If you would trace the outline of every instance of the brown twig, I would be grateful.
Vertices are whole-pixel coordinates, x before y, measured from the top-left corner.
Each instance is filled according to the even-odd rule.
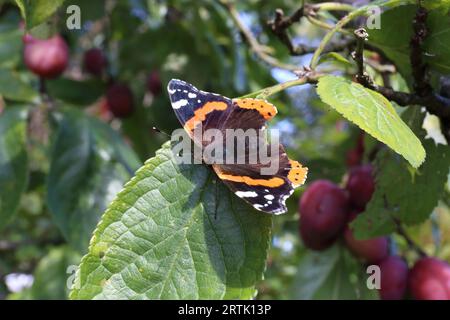
[[[308,48],[300,46],[294,46],[290,37],[287,30],[294,22],[299,22],[301,18],[305,15],[305,7],[303,6],[297,10],[290,16],[285,16],[282,9],[275,9],[275,19],[267,23],[271,30],[274,34],[288,49],[291,55],[299,55],[303,54],[307,52],[313,52],[315,48]]]
[[[292,15],[286,16],[285,15],[282,9],[275,9],[275,19],[267,22],[267,23],[273,33],[287,48],[291,56],[295,56],[302,55],[314,52],[316,48],[303,45],[294,45],[287,29],[295,23],[300,21],[302,17],[314,17],[319,9],[319,7],[309,5],[305,5],[295,11]],[[344,50],[353,44],[354,40],[353,39],[343,42],[329,44],[323,52],[340,51]]]
[[[410,60],[412,68],[412,74],[414,81],[414,91],[422,100],[422,105],[426,107],[427,111],[439,117],[442,125],[442,130],[445,137],[450,143],[450,99],[441,96],[437,94],[433,93],[433,89],[429,81],[429,76],[426,63],[422,60],[423,54],[422,46],[428,34],[427,22],[428,12],[425,8],[419,5],[413,21],[413,27],[414,33],[410,41]]]
[[[293,24],[300,21],[302,17],[304,17],[306,11],[306,15],[312,14],[310,13],[315,11],[310,9],[312,8],[308,6],[302,6],[302,7],[296,10],[293,14],[289,16],[285,16],[283,10],[281,9],[276,9],[275,14],[275,20],[268,23],[272,28],[274,31],[279,32],[286,31]]]
[[[385,87],[376,85],[372,85],[370,88],[380,93],[390,100],[395,102],[401,106],[409,106],[413,105],[424,106],[430,113],[434,114],[442,119],[446,120],[450,119],[450,99],[441,96],[437,94],[433,94],[426,96],[420,96],[416,94],[411,94],[409,93],[396,91],[390,88]]]
[[[280,61],[274,57],[268,54],[264,47],[258,41],[247,27],[241,20],[238,12],[234,6],[230,3],[226,1],[222,3],[228,11],[235,25],[241,33],[244,39],[248,44],[257,57],[263,61],[271,66],[283,69],[292,71],[296,71],[300,69],[298,66],[284,63]]]
[[[364,28],[360,28],[356,30],[355,29],[354,34],[356,38],[356,50],[352,54],[353,57],[357,64],[357,70],[356,81],[364,85],[370,85],[371,81],[370,77],[365,73],[364,68],[364,58],[363,54],[364,48],[364,44],[367,40],[368,34]]]
[[[428,34],[428,30],[426,24],[427,19],[428,15],[428,11],[424,7],[419,6],[416,12],[416,15],[413,21],[413,27],[414,33],[410,41],[410,60],[412,67],[412,73],[414,81],[414,89],[416,93],[420,96],[428,96],[432,94],[432,88],[428,81],[427,65],[423,62],[422,55],[423,55],[422,46]]]
[[[50,95],[47,88],[46,79],[42,77],[39,77],[39,91],[42,101],[47,105],[49,110],[54,110],[56,106],[54,101],[52,97]]]

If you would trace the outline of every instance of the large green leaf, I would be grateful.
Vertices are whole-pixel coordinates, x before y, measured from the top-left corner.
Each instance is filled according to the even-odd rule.
[[[76,248],[82,251],[86,249],[90,237],[103,212],[108,204],[121,189],[124,183],[139,165],[139,163],[131,149],[124,144],[123,139],[105,124],[86,116],[81,112],[70,110],[64,114],[64,118],[60,123],[51,158],[51,165],[48,180],[48,205],[55,221],[68,241]]]
[[[44,22],[48,18],[53,15],[56,11],[66,0],[15,0],[20,9],[22,16],[26,22],[27,28],[30,29]]]
[[[17,74],[16,74],[10,70],[4,69],[0,69],[0,94],[6,98],[11,100],[23,102],[35,102],[38,98],[38,92],[29,85],[20,79]]]
[[[2,229],[10,220],[17,208],[22,194],[26,188],[28,175],[28,160],[26,146],[26,121],[27,113],[25,109],[18,108],[6,108],[0,115],[0,229]]]
[[[317,91],[323,101],[339,112],[346,118],[377,139],[387,145],[406,159],[415,167],[419,167],[425,158],[425,151],[420,141],[398,115],[392,105],[384,96],[361,85],[350,81],[342,77],[334,76],[325,76],[320,78]]]
[[[71,294],[72,299],[249,299],[255,296],[255,283],[262,279],[270,237],[271,217],[256,211],[236,197],[221,183],[217,182],[216,177],[210,168],[202,165],[176,165],[170,146],[167,142],[137,173],[106,211],[92,238],[88,254],[82,259],[75,287]]]
[[[320,299],[376,299],[378,295],[377,291],[368,289],[366,285],[367,276],[363,271],[359,262],[354,259],[342,246],[336,245],[323,252],[308,251],[302,259],[298,268],[297,272],[292,288],[292,298],[301,300]],[[352,275],[357,280],[352,282]]]
[[[355,235],[359,238],[371,238],[376,236],[388,234],[396,230],[396,220],[407,225],[414,225],[424,222],[432,213],[443,193],[448,176],[450,165],[450,149],[445,145],[436,145],[432,139],[427,139],[423,141],[427,154],[427,161],[417,170],[411,169],[405,161],[387,150],[381,151],[377,157],[376,162],[377,173],[376,178],[376,189],[367,207],[366,211],[357,218],[353,224],[355,231]],[[417,116],[415,127],[419,129],[423,119],[423,114],[416,115],[419,111],[409,111],[407,116]]]

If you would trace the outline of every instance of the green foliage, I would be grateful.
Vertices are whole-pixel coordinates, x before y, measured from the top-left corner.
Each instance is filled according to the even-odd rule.
[[[0,115],[0,229],[3,229],[10,220],[18,207],[21,196],[25,189],[27,183],[28,173],[28,159],[26,149],[26,121],[27,113],[25,109],[17,107],[15,108],[9,108]]]
[[[52,80],[47,83],[49,94],[53,97],[61,100],[66,103],[83,106],[88,106],[94,103],[102,96],[105,91],[105,84],[97,80],[91,79],[92,80],[79,81],[68,79],[62,78],[64,79],[58,79]],[[82,96],[79,92],[83,92]]]
[[[411,75],[411,67],[409,61],[410,40],[413,33],[412,20],[415,16],[416,6],[401,6],[394,9],[387,11],[381,15],[381,21],[382,29],[369,29],[369,42],[381,49],[399,68],[399,70],[405,78],[410,79]],[[450,54],[449,48],[446,44],[450,42],[450,36],[449,17],[441,10],[435,10],[430,12],[427,21],[429,35],[424,44],[424,51],[428,53],[423,57],[432,68],[439,72],[446,73],[450,73],[450,62],[448,58]]]
[[[355,299],[377,299],[377,292],[368,290],[365,282],[367,275],[358,261],[351,257],[342,245],[336,245],[323,252],[307,252],[301,259],[292,288],[292,298],[301,300],[322,299],[342,300]]]
[[[425,151],[422,146],[420,141],[398,115],[389,101],[380,94],[364,87],[362,85],[349,81],[342,77],[332,76],[326,76],[319,78],[318,93],[323,101],[343,115],[347,119],[354,123],[374,137],[387,145],[406,159],[415,167],[419,167],[425,158]]]
[[[74,276],[77,264],[81,258],[80,255],[71,248],[67,246],[59,246],[61,247],[51,248],[47,255],[41,259],[35,271],[33,284],[30,288],[23,291],[18,294],[10,296],[9,299],[48,300],[60,300],[67,299],[69,294],[69,290],[72,284],[71,281]]]
[[[6,30],[0,30],[0,68],[4,68],[11,67],[17,64],[20,59],[21,52],[22,34],[21,30],[12,29],[7,28]]]
[[[450,18],[443,10],[435,10],[429,13],[428,24],[430,36],[425,40],[425,51],[430,53],[425,59],[430,65],[443,74],[447,74],[450,73],[450,60],[449,62],[450,49],[447,44],[450,42],[450,28],[449,24]],[[450,5],[447,1],[446,5],[446,9],[448,12]]]
[[[138,166],[138,161],[131,151],[113,130],[104,124],[77,111],[71,110],[64,113],[57,132],[53,148],[47,186],[48,190],[48,205],[56,223],[65,237],[73,247],[79,249],[82,253],[86,249],[89,238],[97,223],[101,214],[109,203]]]
[[[448,12],[450,9],[450,0],[424,0],[423,2],[422,0],[422,5],[429,10],[439,9],[440,10],[444,13],[448,13]]]
[[[356,151],[362,128],[370,134],[365,135],[362,163],[372,163],[376,168],[377,187],[370,203],[352,226],[360,239],[389,233],[393,248],[412,265],[418,255],[400,235],[395,235],[397,221],[428,254],[450,259],[449,147],[425,138],[421,106],[399,107],[376,93],[350,81],[357,71],[351,47],[317,56],[319,80],[318,89],[314,83],[291,86],[302,73],[292,74],[267,62],[301,68],[309,64],[310,55],[291,57],[284,43],[264,26],[278,7],[288,14],[296,11],[302,1],[232,1],[243,25],[248,27],[255,43],[247,40],[221,1],[173,0],[167,1],[29,0],[0,0],[0,299],[67,299],[70,291],[72,299],[169,299],[184,298],[207,299],[377,299],[377,290],[367,290],[365,265],[349,254],[342,239],[325,252],[313,252],[303,246],[299,231],[299,200],[305,188],[299,188],[287,201],[288,214],[273,217],[257,212],[230,192],[206,165],[177,165],[173,158],[166,136],[150,128],[156,127],[168,133],[181,126],[171,108],[164,86],[174,77],[191,82],[200,89],[232,97],[253,95],[275,88],[270,98],[279,113],[269,125],[281,130],[282,142],[290,156],[309,168],[307,183],[324,178],[345,186],[351,152]],[[417,0],[377,0],[369,4],[382,6],[381,30],[369,29],[369,43],[380,50],[365,47],[365,69],[375,82],[405,92],[414,92],[409,54]],[[448,0],[421,1],[430,11],[423,55],[435,94],[440,91],[440,78],[450,73]],[[66,40],[70,50],[70,60],[63,76],[41,82],[23,63],[24,32],[43,38],[56,33]],[[322,9],[314,17],[322,26],[304,17],[287,29],[294,42],[312,48],[328,37],[327,51],[335,43],[353,40],[353,30],[368,13],[367,6],[349,11],[347,23],[332,36],[328,29],[344,17],[341,11]],[[133,113],[126,118],[116,118],[109,112],[104,94],[113,82],[129,85],[133,95]],[[100,48],[109,60],[102,76],[89,75],[83,67],[83,55],[89,48]],[[11,273],[34,274],[34,285],[14,294],[4,280]],[[81,30],[66,29],[67,7],[73,4],[81,7]],[[148,74],[156,72],[161,79],[162,94],[151,94],[147,87]],[[429,136],[446,132],[438,126],[427,128]],[[392,62],[398,71],[386,73],[380,70]],[[325,6],[330,8],[341,3],[329,0]],[[389,58],[389,62],[377,58],[376,52]],[[274,60],[261,59],[261,52]]]
[[[32,88],[29,84],[21,80],[15,73],[10,70],[4,69],[0,69],[0,94],[6,98],[16,101],[25,102],[35,102],[38,97],[37,91]]]
[[[255,284],[262,278],[269,241],[271,218],[258,212],[241,202],[223,185],[217,181],[210,168],[193,165],[176,165],[170,146],[166,143],[160,151],[142,167],[108,208],[96,230],[87,255],[83,258],[71,296],[75,299],[203,299],[207,298],[248,299],[255,295]]]
[[[49,17],[53,15],[58,8],[63,4],[65,0],[15,0],[21,11],[22,16],[26,23],[27,28],[30,29],[46,21]]]
[[[336,52],[330,52],[321,56],[318,62],[318,64],[326,64],[331,63],[331,64],[339,66],[343,68],[350,68],[354,66],[351,62],[340,54]]]
[[[364,213],[353,223],[357,238],[369,238],[394,232],[396,228],[396,222],[402,223],[406,225],[416,225],[424,222],[430,216],[443,194],[448,177],[450,165],[450,151],[447,145],[437,144],[431,139],[423,139],[425,135],[420,126],[423,121],[422,115],[410,111],[407,115],[412,125],[422,138],[427,154],[427,161],[418,169],[413,169],[404,161],[387,150],[380,152],[376,160],[376,190]]]

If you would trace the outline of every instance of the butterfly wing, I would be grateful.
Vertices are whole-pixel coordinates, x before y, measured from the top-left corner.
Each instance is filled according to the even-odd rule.
[[[172,79],[168,85],[168,91],[173,109],[178,119],[195,143],[204,146],[208,144],[203,141],[196,141],[197,137],[194,134],[194,129],[201,124],[202,134],[209,129],[217,129],[221,131],[225,140],[227,129],[239,129],[243,130],[254,129],[259,131],[258,140],[262,134],[260,130],[264,130],[266,122],[272,119],[277,113],[277,108],[265,100],[248,98],[232,100],[223,96],[199,90],[192,85],[180,80]],[[221,180],[239,197],[249,203],[258,210],[269,213],[276,214],[284,213],[287,209],[285,203],[286,199],[293,193],[294,189],[304,183],[308,170],[299,163],[288,158],[284,149],[280,144],[278,158],[274,159],[279,170],[273,175],[263,175],[260,170],[265,166],[259,162],[252,164],[213,164],[213,169]],[[253,150],[245,144],[245,160]],[[263,145],[270,150],[271,145]]]
[[[217,164],[212,166],[219,177],[236,195],[244,200],[260,211],[273,214],[281,214],[287,211],[285,202],[298,186],[302,185],[306,179],[308,169],[296,161],[289,159],[283,146],[279,145],[277,158],[272,157],[271,161],[276,162],[264,165],[259,162],[255,164],[237,164],[226,165]],[[233,108],[222,127],[234,129],[264,129],[266,122],[271,120],[277,113],[277,108],[266,100],[247,98],[242,99],[233,99]],[[263,175],[261,171],[263,167],[268,165],[277,167],[278,171],[273,175]],[[246,146],[246,158],[247,160],[251,149]],[[271,151],[271,145],[264,144],[264,147]]]
[[[217,94],[205,92],[198,89],[192,85],[184,81],[176,79],[172,79],[169,83],[167,88],[172,106],[177,117],[184,128],[190,136],[198,145],[203,145],[202,141],[195,141],[194,130],[197,126],[202,125],[202,133],[211,128],[219,129],[232,109],[232,100]]]
[[[260,211],[272,214],[281,214],[287,211],[285,203],[287,199],[291,196],[295,189],[305,182],[307,175],[308,169],[296,161],[289,159],[282,145],[279,145],[279,157],[275,160],[275,164],[270,164],[278,167],[278,171],[273,175],[265,175],[261,174],[261,170],[264,166],[260,164],[217,164],[213,165],[213,169],[221,180],[231,189],[233,193],[247,202]]]

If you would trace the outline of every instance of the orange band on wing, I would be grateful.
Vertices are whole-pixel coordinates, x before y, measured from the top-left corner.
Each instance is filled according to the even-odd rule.
[[[293,160],[289,160],[291,167],[291,168],[288,174],[288,180],[292,183],[294,187],[297,187],[301,185],[305,182],[308,170],[308,168],[304,167],[297,161]]]
[[[284,184],[285,183],[283,179],[281,178],[275,177],[268,179],[254,179],[250,177],[246,176],[237,176],[220,173],[217,173],[219,178],[225,180],[229,181],[245,183],[246,185],[255,186],[274,187],[278,187]]]
[[[212,112],[216,110],[221,111],[226,110],[228,106],[225,102],[217,101],[213,102],[208,102],[200,108],[194,111],[194,116],[185,123],[184,127],[188,132],[192,131],[197,124],[205,120],[207,115]]]
[[[252,109],[258,111],[266,120],[270,120],[271,119],[277,114],[277,110],[275,106],[264,100],[248,98],[245,98],[241,99],[235,99],[233,100],[236,104],[239,107],[245,109]]]

